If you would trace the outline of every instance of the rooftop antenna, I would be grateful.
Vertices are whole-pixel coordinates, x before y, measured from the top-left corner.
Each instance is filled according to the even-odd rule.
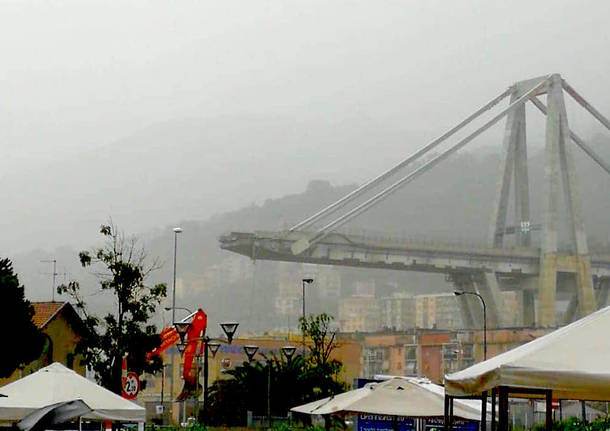
[[[52,259],[48,260],[41,260],[41,262],[47,263],[51,263],[53,264],[52,279],[52,302],[55,302],[55,293],[56,277],[58,274],[56,270],[56,263],[57,263],[56,259]]]

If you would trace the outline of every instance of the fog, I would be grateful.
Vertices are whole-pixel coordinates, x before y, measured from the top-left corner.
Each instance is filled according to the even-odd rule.
[[[610,65],[608,22],[610,3],[606,1],[443,1],[163,2],[6,1],[0,4],[0,197],[2,201],[0,255],[9,256],[35,248],[51,250],[59,246],[86,247],[96,240],[97,227],[109,217],[128,231],[140,233],[188,220],[198,219],[302,190],[311,179],[326,179],[337,185],[364,181],[439,134],[515,81],[558,71],[605,115],[610,114],[608,69]],[[580,110],[570,111],[570,123],[586,138],[602,129]],[[500,143],[498,130],[469,150],[496,151]]]

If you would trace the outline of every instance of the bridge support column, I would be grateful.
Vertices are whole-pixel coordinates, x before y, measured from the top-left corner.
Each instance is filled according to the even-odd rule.
[[[557,256],[553,253],[542,254],[540,261],[540,265],[538,285],[538,312],[537,314],[538,320],[537,324],[544,327],[555,326],[555,320],[556,306],[555,302],[556,296],[557,266]]]
[[[534,292],[526,289],[527,290],[523,290],[523,302],[522,306],[523,312],[522,316],[523,318],[522,325],[528,327],[534,327],[536,323],[535,308],[535,299]]]
[[[464,328],[473,329],[481,327],[483,322],[481,307],[478,298],[474,297],[471,295],[463,295],[456,297],[456,299],[461,311]],[[455,274],[450,276],[452,282],[456,290],[468,292],[477,292],[473,279],[470,275],[459,274]]]
[[[599,289],[596,296],[597,309],[600,309],[608,305],[608,301],[610,296],[610,279],[604,278],[599,281]]]
[[[576,299],[581,317],[591,312],[594,308],[591,266],[578,193],[578,184],[569,140],[570,136],[563,94],[561,77],[553,74],[547,89],[548,105],[546,123],[544,201],[544,217],[541,250],[538,293],[539,326],[555,326],[555,300],[557,285],[558,257],[558,214],[560,177],[563,188],[564,198],[568,215],[568,228],[572,245],[572,255],[561,258],[562,268],[566,264],[568,271],[575,273]]]
[[[502,315],[503,305],[503,298],[502,293],[498,285],[497,279],[495,273],[482,273],[475,276],[474,277],[475,284],[480,294],[483,298],[486,304],[487,310],[487,324],[489,328],[497,328],[503,326],[504,320]]]
[[[577,319],[578,303],[578,294],[574,293],[570,299],[568,306],[566,310],[564,321],[563,324],[568,324],[576,320]]]
[[[596,309],[596,305],[591,270],[591,261],[589,256],[575,256],[577,269],[576,276],[576,288],[579,307],[579,317],[583,317],[595,311]]]
[[[474,320],[473,311],[471,305],[468,300],[469,299],[465,294],[456,298],[461,311],[462,319],[464,327],[470,329],[475,327]]]

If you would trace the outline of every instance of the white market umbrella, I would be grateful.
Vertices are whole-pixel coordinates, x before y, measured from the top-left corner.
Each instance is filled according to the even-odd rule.
[[[34,411],[52,404],[81,399],[93,410],[83,418],[131,422],[145,422],[145,409],[132,401],[127,400],[87,379],[57,362],[28,375],[1,388],[2,393],[8,396],[0,399],[0,422],[13,422],[18,421]]]
[[[410,417],[444,417],[444,400],[442,396],[404,378],[396,377],[384,382],[378,383],[371,383],[362,388],[350,391],[300,406],[292,408],[293,412],[315,415],[358,413]],[[454,416],[464,419],[480,420],[480,413],[475,410],[456,402],[454,409]]]

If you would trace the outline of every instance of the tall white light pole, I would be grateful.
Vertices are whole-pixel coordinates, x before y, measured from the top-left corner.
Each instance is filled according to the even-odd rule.
[[[177,246],[177,242],[178,234],[184,231],[179,227],[173,228],[174,236],[174,249],[173,272],[173,278],[172,301],[172,323],[176,322],[175,318],[175,314],[176,286],[176,278]]]

